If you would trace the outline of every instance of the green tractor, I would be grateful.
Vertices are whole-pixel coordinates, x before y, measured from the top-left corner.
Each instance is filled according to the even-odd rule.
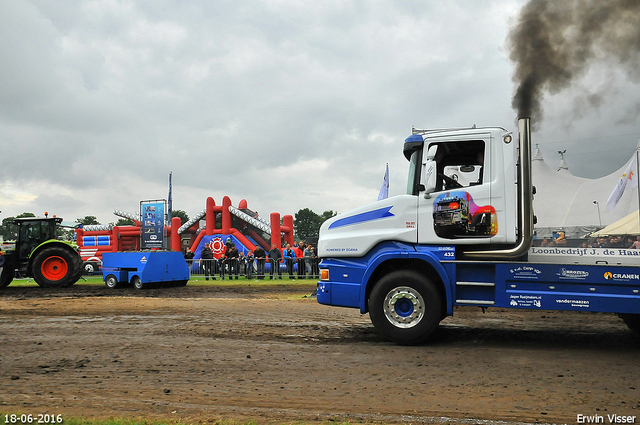
[[[69,287],[76,283],[81,276],[83,269],[83,260],[71,242],[60,241],[56,239],[57,231],[62,222],[62,218],[54,217],[40,218],[30,217],[14,219],[14,223],[18,226],[18,237],[14,249],[0,252],[0,289],[8,286],[17,272],[21,276],[32,277],[39,286],[46,287]]]

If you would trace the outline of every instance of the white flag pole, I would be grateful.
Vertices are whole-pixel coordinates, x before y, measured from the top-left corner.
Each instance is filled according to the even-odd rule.
[[[638,204],[638,225],[640,229],[640,177],[638,174],[640,167],[638,164],[639,151],[640,147],[639,145],[636,149],[636,171],[635,169],[638,185],[637,183]],[[640,146],[640,142],[639,140],[639,144]]]

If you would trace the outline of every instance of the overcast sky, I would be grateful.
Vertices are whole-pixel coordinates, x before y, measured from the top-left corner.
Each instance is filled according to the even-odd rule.
[[[138,212],[140,200],[168,198],[168,174],[173,171],[173,205],[192,216],[204,208],[208,195],[219,205],[227,194],[235,206],[243,198],[265,218],[272,212],[293,214],[302,208],[343,212],[377,199],[387,161],[390,169],[390,195],[405,193],[407,165],[401,147],[411,127],[501,126],[514,131],[516,114],[511,108],[513,64],[509,60],[506,37],[525,1],[298,1],[114,1],[14,1],[0,3],[0,219],[26,212],[55,214],[69,221],[92,214],[102,223],[117,222],[113,209]],[[637,145],[640,128],[638,86],[603,61],[565,91],[544,97],[545,116],[533,136],[550,166],[559,165],[558,150],[567,150],[565,158],[574,175],[597,178],[615,171],[627,162]],[[582,107],[584,92],[606,86],[607,95],[598,109]]]

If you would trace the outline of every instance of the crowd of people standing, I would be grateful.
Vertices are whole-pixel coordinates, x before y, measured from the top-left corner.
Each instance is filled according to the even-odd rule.
[[[201,252],[200,269],[206,280],[215,280],[218,275],[223,281],[227,275],[229,279],[238,279],[241,274],[249,278],[266,279],[266,263],[270,263],[269,279],[282,279],[281,264],[284,264],[290,279],[301,279],[319,277],[318,259],[313,245],[302,241],[292,246],[288,243],[282,250],[274,243],[268,252],[263,248],[259,246],[253,251],[249,251],[246,255],[238,250],[233,242],[228,238],[224,246],[223,251],[219,258],[215,257],[210,245],[207,242]]]
[[[559,232],[559,234],[551,238],[544,238],[534,241],[533,246],[540,247],[570,247],[593,248],[613,248],[636,249],[640,249],[640,236],[628,236],[617,235],[606,237],[599,237],[590,239],[576,240],[568,240],[565,236],[563,232]]]

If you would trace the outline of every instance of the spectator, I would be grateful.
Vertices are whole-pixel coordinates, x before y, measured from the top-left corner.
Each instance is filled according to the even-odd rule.
[[[280,267],[280,261],[282,258],[282,253],[277,247],[275,243],[273,243],[272,248],[269,252],[270,266],[271,264],[270,273],[270,279],[273,279],[275,270],[277,271],[278,279],[282,279]]]
[[[306,271],[311,279],[312,276],[312,259],[314,256],[313,247],[309,244],[305,247],[304,251],[305,271],[305,273]]]
[[[224,280],[225,278],[227,262],[227,251],[226,247],[225,247],[219,259],[218,260],[218,265],[220,269],[220,272],[221,280]]]
[[[291,280],[295,279],[293,274],[294,262],[296,258],[296,255],[290,244],[287,244],[286,248],[283,252],[283,256],[285,260],[286,264],[287,271]]]
[[[229,263],[229,279],[233,281],[234,275],[236,280],[238,280],[239,269],[238,265],[239,257],[239,253],[234,243],[230,244],[231,249],[227,253],[227,259]]]
[[[205,280],[209,280],[209,275],[211,275],[213,281],[216,279],[213,273],[212,273],[214,257],[210,247],[209,243],[206,243],[201,253],[201,260],[205,276]]]
[[[239,274],[242,274],[246,272],[246,258],[243,252],[239,251],[237,265],[238,270]]]
[[[640,236],[637,236],[636,241],[628,248],[631,249],[640,249]]]
[[[266,252],[265,251],[261,246],[259,246],[255,249],[254,254],[254,256],[257,261],[257,278],[260,279],[264,279],[265,275]]]
[[[311,246],[312,251],[313,249],[312,262],[312,273],[314,277],[315,278],[319,278],[320,274],[319,264],[320,262],[317,251],[317,246]]]
[[[297,275],[299,279],[304,279],[306,274],[306,270],[304,257],[304,253],[305,245],[303,241],[300,241],[296,247],[294,247],[295,256],[297,260]]]
[[[245,276],[249,279],[253,278],[252,277],[253,270],[254,266],[254,253],[250,251],[249,251],[245,259]]]

